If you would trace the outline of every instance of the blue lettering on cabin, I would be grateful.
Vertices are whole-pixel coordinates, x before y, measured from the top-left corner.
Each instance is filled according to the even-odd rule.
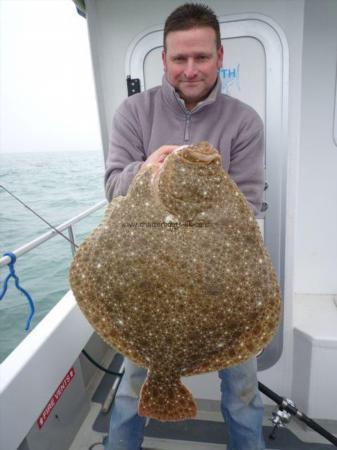
[[[222,84],[222,93],[230,95],[231,88],[234,86],[239,90],[240,90],[240,64],[239,64],[235,67],[230,67],[232,68],[224,67],[219,70],[219,73]]]

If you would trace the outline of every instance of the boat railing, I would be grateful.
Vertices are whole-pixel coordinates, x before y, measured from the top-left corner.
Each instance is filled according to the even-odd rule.
[[[17,258],[29,252],[34,249],[38,246],[53,238],[57,236],[61,233],[66,230],[68,231],[69,241],[73,255],[74,255],[75,251],[75,238],[74,234],[73,225],[79,222],[91,214],[95,212],[99,209],[106,205],[107,201],[103,200],[93,206],[85,210],[81,213],[61,224],[47,232],[41,235],[35,239],[23,245],[12,252]],[[9,256],[3,256],[0,260],[0,267],[4,266],[10,263],[11,260]]]
[[[33,426],[37,427],[37,419],[45,408],[58,385],[72,367],[76,366],[75,375],[81,377],[78,371],[78,363],[74,363],[94,331],[80,310],[71,291],[68,291],[47,314],[15,348],[0,365],[0,449],[16,450],[22,441]],[[28,243],[13,251],[17,258],[56,236],[61,232],[68,230],[73,252],[75,248],[73,225],[79,222],[105,205],[106,201],[104,200]],[[4,266],[10,262],[10,256],[3,256],[0,261],[0,265]],[[15,433],[7,432],[14,429]]]

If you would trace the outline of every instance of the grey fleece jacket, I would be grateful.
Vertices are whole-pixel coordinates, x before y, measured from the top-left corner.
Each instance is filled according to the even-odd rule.
[[[208,97],[202,101],[190,112],[186,109],[183,101],[164,77],[162,85],[127,98],[116,111],[113,122],[110,140],[109,152],[106,163],[105,185],[108,201],[119,195],[126,195],[129,185],[142,164],[150,154],[163,145],[180,145],[196,143],[205,140],[212,144],[221,154],[223,166],[233,179],[247,199],[256,214],[260,211],[263,196],[264,182],[264,134],[262,121],[254,109],[240,101],[221,93],[221,83],[220,78]]]

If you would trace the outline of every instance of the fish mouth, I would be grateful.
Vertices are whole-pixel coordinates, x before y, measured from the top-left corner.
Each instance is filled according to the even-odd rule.
[[[170,160],[170,156],[174,154],[176,159],[179,163],[183,165],[196,166],[207,166],[213,163],[221,166],[221,156],[219,152],[212,145],[205,141],[194,144],[187,145],[183,145],[177,148],[169,155],[164,159],[163,163],[159,165],[153,169],[152,184],[157,190],[160,177],[166,169],[168,165]]]
[[[185,163],[195,164],[200,165],[208,165],[216,160],[220,161],[220,155],[218,151],[207,142],[202,142],[198,144],[184,145],[178,148],[174,151],[181,160]]]

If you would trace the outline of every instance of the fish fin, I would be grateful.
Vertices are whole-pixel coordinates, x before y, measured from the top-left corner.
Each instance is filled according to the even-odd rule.
[[[149,370],[148,375],[141,389],[138,411],[139,415],[156,419],[162,421],[178,421],[192,418],[196,416],[197,412],[196,404],[191,393],[182,383],[179,376],[175,377],[167,376],[158,376],[156,373]]]

